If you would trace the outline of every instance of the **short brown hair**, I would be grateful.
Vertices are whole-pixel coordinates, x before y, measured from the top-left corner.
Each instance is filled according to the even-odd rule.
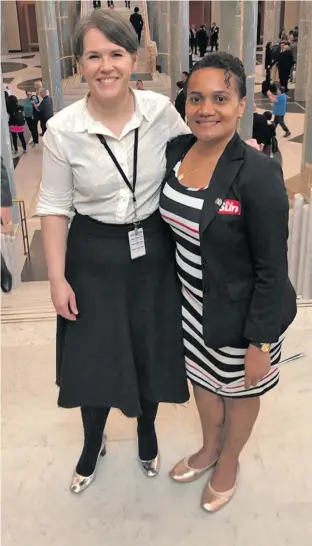
[[[105,10],[97,9],[92,12],[86,17],[81,19],[78,23],[74,32],[73,45],[73,52],[76,59],[77,60],[82,57],[84,49],[84,38],[89,29],[98,29],[107,39],[126,50],[129,54],[135,54],[138,50],[139,46],[137,36],[131,23],[117,12],[110,10]]]

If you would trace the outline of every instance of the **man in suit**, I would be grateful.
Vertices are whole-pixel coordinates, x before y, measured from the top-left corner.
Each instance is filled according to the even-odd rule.
[[[177,96],[175,100],[175,107],[181,116],[184,121],[185,119],[185,110],[186,96],[184,90],[185,82],[181,81],[178,81],[176,85],[177,85],[178,91]]]
[[[47,127],[46,126],[48,120],[52,117],[53,117],[53,103],[52,99],[45,88],[42,88],[40,95],[42,99],[42,101],[40,104],[38,110],[39,108],[40,119],[42,130],[42,134],[43,136],[46,131]]]
[[[215,46],[216,50],[217,52],[218,50],[219,27],[216,24],[214,21],[212,25],[210,35],[211,33],[211,53],[213,50]]]
[[[266,117],[262,114],[257,113],[257,108],[255,104],[254,103],[253,125],[253,129],[252,138],[256,140],[259,145],[263,145],[266,143],[267,139],[268,130],[267,127],[267,121]]]
[[[207,49],[208,43],[208,37],[205,25],[202,25],[200,29],[197,33],[197,41],[199,49],[199,53],[200,57],[204,57],[205,54]]]
[[[143,29],[144,23],[143,19],[140,13],[139,12],[139,8],[135,6],[134,10],[134,14],[133,12],[130,17],[130,21],[133,26],[136,33],[137,33],[139,45],[141,42],[141,34]]]
[[[193,54],[197,55],[197,33],[195,25],[192,25],[190,29],[189,44]]]

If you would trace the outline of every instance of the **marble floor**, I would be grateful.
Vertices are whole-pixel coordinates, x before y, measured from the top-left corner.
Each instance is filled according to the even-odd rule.
[[[110,415],[107,428],[108,445],[107,454],[99,467],[96,482],[79,497],[69,494],[68,485],[81,446],[82,436],[78,410],[60,410],[56,406],[57,391],[54,382],[54,322],[2,325],[2,546],[103,546],[192,546],[196,544],[212,544],[226,546],[309,546],[312,542],[312,474],[310,470],[312,445],[311,423],[312,399],[312,308],[301,308],[285,342],[284,358],[303,350],[307,357],[282,367],[280,385],[263,398],[262,411],[252,436],[241,458],[241,474],[237,494],[229,505],[215,515],[204,514],[199,505],[201,491],[206,481],[205,477],[192,484],[184,485],[172,483],[167,474],[174,462],[201,446],[200,428],[194,401],[183,407],[161,405],[157,425],[162,462],[161,474],[151,481],[143,475],[137,463],[135,421],[122,417],[116,410]]]

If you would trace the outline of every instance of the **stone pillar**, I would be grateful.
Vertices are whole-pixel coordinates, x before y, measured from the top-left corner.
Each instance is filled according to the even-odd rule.
[[[310,185],[312,189],[312,2],[301,2],[304,4],[310,4],[310,10],[309,14],[310,18],[306,20],[306,24],[301,30],[301,25],[299,32],[299,41],[300,39],[300,33],[306,31],[306,37],[309,36],[309,41],[302,36],[302,40],[308,42],[305,54],[307,65],[306,67],[307,71],[305,74],[306,92],[304,99],[306,103],[306,107],[304,131],[302,166],[302,171],[308,170],[310,174]]]
[[[212,0],[211,3],[211,16],[210,25],[211,27],[213,22],[215,22],[220,28],[221,14],[221,6],[223,2],[223,0]]]
[[[183,0],[181,1],[170,1],[170,19],[171,23],[170,25],[171,33],[170,56],[171,57],[170,62],[171,67],[170,71],[171,83],[171,94],[173,99],[176,95],[176,82],[181,79],[181,71],[189,71],[189,4],[188,0]]]
[[[71,20],[71,1],[66,1],[56,0],[55,4],[56,22],[57,23],[58,39],[60,58],[61,75],[63,79],[65,79],[72,75],[72,53],[71,34],[73,26]]]
[[[256,52],[258,5],[257,0],[251,0],[245,1],[241,0],[235,1],[222,0],[220,7],[221,18],[220,23],[220,49],[240,58],[244,63],[247,79],[247,99],[246,110],[240,125],[240,134],[243,139],[251,138],[252,134],[253,116],[254,92],[256,65]]]
[[[36,0],[36,12],[38,36],[40,56],[41,61],[43,85],[48,89],[53,100],[54,110],[57,112],[63,108],[63,95],[61,74],[60,65],[60,56],[58,42],[58,37],[56,21],[55,6],[55,2],[51,0],[42,1]]]
[[[281,6],[281,0],[274,0],[270,1],[264,2],[264,20],[263,43],[263,70],[265,73],[265,68],[264,64],[265,60],[265,47],[268,42],[275,42],[278,38],[280,30]]]
[[[162,71],[168,75],[170,74],[170,44],[171,36],[170,13],[170,3],[168,0],[164,0],[156,3],[159,4],[161,25],[160,23],[159,28],[159,35],[158,52],[159,50],[158,61],[161,66]]]
[[[296,101],[306,101],[306,93],[308,88],[307,83],[307,74],[309,66],[311,63],[311,48],[310,44],[312,39],[311,34],[312,10],[312,1],[301,1],[300,5],[299,39],[298,44],[297,62],[296,71],[295,98]]]
[[[0,6],[1,24],[1,56],[6,55],[8,54],[8,50],[7,43],[6,34],[5,21],[3,12],[3,8],[2,1]]]
[[[240,124],[240,135],[243,140],[252,138],[253,126],[254,100],[254,92],[256,72],[256,57],[257,35],[258,4],[257,0],[249,0],[244,2],[243,3],[243,30],[242,34],[243,44],[243,56],[242,58],[244,65],[247,78],[247,95],[246,108]]]

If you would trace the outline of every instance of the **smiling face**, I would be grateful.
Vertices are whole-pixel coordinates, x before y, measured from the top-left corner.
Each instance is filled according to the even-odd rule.
[[[238,119],[243,115],[245,108],[245,98],[240,99],[236,77],[231,73],[226,74],[224,70],[216,68],[204,68],[194,71],[189,80],[187,90],[186,113],[189,127],[198,140],[209,141],[218,141],[229,140],[236,130]]]
[[[127,91],[129,87],[129,82],[132,72],[135,70],[137,62],[137,56],[129,53],[123,48],[111,42],[97,29],[92,28],[86,32],[84,39],[84,49],[83,54],[80,60],[80,67],[81,73],[85,78],[89,86],[91,95],[99,100],[111,100],[123,96]]]

